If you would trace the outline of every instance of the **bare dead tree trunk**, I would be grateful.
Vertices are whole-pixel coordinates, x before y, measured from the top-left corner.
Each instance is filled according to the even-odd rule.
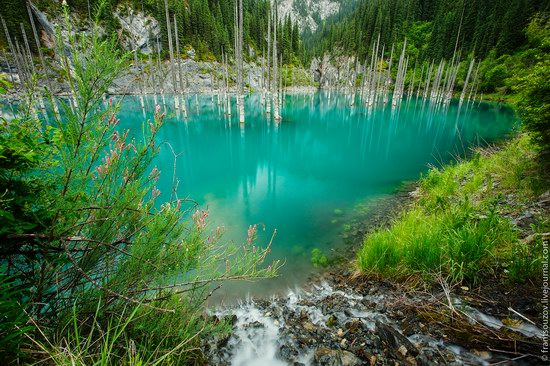
[[[164,0],[166,21],[168,37],[169,52],[170,60],[170,72],[172,79],[172,88],[174,101],[176,109],[179,109],[179,105],[177,96],[176,83],[176,79],[174,63],[173,47],[172,38],[172,32],[169,12],[168,5],[168,0]]]
[[[30,75],[37,75],[36,68],[33,61],[31,50],[29,44],[28,39],[23,23],[20,23],[20,27],[22,32],[25,48],[25,52],[27,56],[30,67],[28,67],[29,73],[33,73]],[[46,108],[42,97],[37,97],[36,93],[33,92],[37,89],[33,88],[32,98],[34,102],[38,103],[39,107],[43,114],[46,119],[47,117],[46,112]],[[35,109],[33,107],[33,112],[38,119],[38,116]]]
[[[237,97],[239,100],[239,121],[242,125],[245,121],[244,98],[244,85],[243,54],[244,50],[243,37],[244,31],[243,8],[243,4],[242,0],[239,0],[238,19],[238,56],[238,80],[237,91],[238,95]]]
[[[28,40],[23,23],[20,23],[20,26],[23,37],[26,53],[26,54],[28,58],[28,62],[30,66],[29,71],[32,70],[32,74],[36,74],[36,69],[32,58],[32,54],[30,48]]]
[[[9,49],[11,52],[13,56],[14,61],[18,76],[22,85],[26,82],[26,76],[24,73],[23,66],[19,57],[19,55],[15,46],[12,41],[10,34],[4,19],[3,17],[0,17],[6,37],[8,43]]]
[[[156,106],[157,104],[156,85],[155,74],[155,70],[152,57],[152,49],[151,47],[151,51],[148,56],[149,64],[149,69],[151,85],[150,86],[152,92],[154,96],[154,102]]]
[[[272,43],[271,39],[272,17],[273,12],[268,13],[268,41],[267,64],[267,84],[266,107],[266,113],[269,114],[271,113],[271,67],[270,63],[271,59],[271,51]]]
[[[281,118],[279,112],[278,89],[277,85],[278,81],[278,64],[277,41],[277,28],[278,24],[277,13],[276,8],[277,10],[277,1],[275,1],[275,10],[273,13],[274,34],[273,39],[273,46],[272,44],[273,51],[273,55],[272,59],[273,63],[273,97],[274,119],[278,122]]]
[[[226,89],[225,102],[227,106],[227,113],[230,117],[232,113],[231,108],[230,91],[229,88],[230,88],[229,81],[229,65],[228,56],[226,52],[225,55],[225,71],[226,85]]]
[[[157,71],[159,74],[157,75],[159,83],[160,90],[162,101],[163,99],[163,106],[166,107],[165,97],[164,92],[164,79],[162,76],[162,65],[160,53],[160,40],[158,34],[157,36]]]
[[[185,90],[183,82],[182,69],[182,63],[179,43],[178,28],[176,15],[174,13],[174,25],[175,31],[176,49],[178,69],[178,78],[179,86],[180,90],[179,90],[181,97],[181,107],[184,117],[187,118],[187,114],[186,99]]]

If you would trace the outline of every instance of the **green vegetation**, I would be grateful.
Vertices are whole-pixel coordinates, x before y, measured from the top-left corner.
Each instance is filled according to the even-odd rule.
[[[526,31],[531,47],[528,51],[525,51],[525,58],[530,57],[531,67],[527,68],[522,72],[518,71],[519,79],[519,83],[518,90],[519,94],[518,109],[521,115],[526,128],[532,133],[542,150],[542,156],[545,161],[550,160],[550,55],[550,21],[547,17],[543,19],[542,15],[534,18],[528,26]]]
[[[207,214],[169,192],[160,193],[155,184],[161,173],[152,163],[160,148],[157,138],[164,116],[158,109],[153,120],[143,124],[143,139],[134,139],[117,127],[118,103],[103,104],[103,98],[113,80],[130,64],[130,56],[121,51],[113,31],[119,27],[112,11],[125,2],[158,18],[165,51],[168,44],[163,0],[89,0],[90,7],[97,10],[107,37],[99,37],[97,27],[91,38],[69,34],[70,56],[58,49],[59,61],[74,97],[61,104],[61,115],[44,122],[35,117],[33,93],[29,93],[16,120],[1,119],[0,147],[0,360],[23,362],[36,361],[35,351],[57,365],[172,364],[201,363],[200,340],[206,336],[229,331],[226,324],[210,322],[202,310],[214,281],[275,276],[277,265],[261,266],[268,250],[254,247],[256,227],[251,227],[245,245],[223,245],[220,231],[207,228]],[[309,76],[291,66],[330,50],[335,54],[355,54],[364,60],[379,33],[385,46],[407,40],[411,63],[452,57],[460,30],[458,49],[463,56],[480,58],[481,92],[515,103],[527,131],[497,150],[477,149],[471,159],[442,169],[432,169],[420,182],[417,200],[388,227],[368,235],[356,261],[361,272],[398,276],[443,274],[456,283],[478,284],[487,275],[515,283],[533,279],[540,268],[542,241],[540,234],[550,231],[549,218],[539,217],[531,229],[534,234],[524,238],[510,220],[516,210],[548,189],[550,134],[550,29],[547,1],[498,0],[472,2],[443,0],[366,0],[345,10],[351,15],[345,20],[337,17],[327,22],[318,34],[310,36],[307,56],[297,28],[288,17],[279,23],[279,45],[285,65],[281,72],[286,86],[310,82]],[[196,48],[200,60],[220,59],[221,50],[233,50],[235,0],[169,0],[170,13],[178,18],[180,45]],[[258,56],[267,50],[266,38],[270,4],[268,0],[245,0],[244,41]],[[31,33],[23,0],[5,0],[0,10],[12,35],[22,44],[21,21],[28,37]],[[312,249],[310,261],[315,267],[330,265],[329,259],[320,249]],[[87,15],[88,0],[67,0],[72,10]],[[36,0],[39,7],[61,10],[56,1]],[[461,67],[458,87],[466,72],[466,62]],[[0,79],[0,95],[10,87]],[[0,46],[5,46],[5,36],[1,31]],[[335,217],[345,214],[336,208]]]
[[[1,120],[0,145],[0,317],[0,359],[7,363],[11,361],[32,361],[34,351],[45,352],[54,364],[98,365],[156,363],[180,365],[197,361],[200,342],[205,336],[228,330],[223,322],[213,323],[204,315],[203,302],[208,298],[212,282],[240,278],[270,277],[276,273],[277,263],[265,268],[261,265],[268,251],[254,245],[255,228],[249,229],[249,238],[244,245],[221,243],[222,230],[209,230],[206,220],[209,214],[178,198],[176,191],[164,195],[155,186],[161,172],[151,164],[160,148],[157,135],[164,122],[158,106],[153,121],[143,122],[143,138],[129,138],[129,131],[117,127],[119,106],[117,102],[103,103],[103,97],[116,76],[126,68],[129,55],[118,51],[115,36],[101,39],[96,26],[92,36],[81,34],[69,36],[70,52],[62,64],[74,97],[60,102],[62,116],[40,121],[31,107],[36,104],[32,92],[15,120]]]
[[[508,207],[518,201],[522,203],[539,195],[547,188],[548,178],[541,176],[539,164],[536,160],[536,147],[527,135],[523,135],[508,143],[499,151],[477,150],[471,160],[448,166],[441,170],[433,168],[420,182],[417,198],[411,207],[401,213],[388,229],[379,230],[365,238],[364,245],[358,254],[358,268],[364,272],[395,276],[404,276],[414,273],[426,274],[443,273],[455,282],[477,285],[484,276],[496,276],[501,268],[507,268],[505,280],[522,281],[535,276],[543,252],[536,248],[541,245],[540,238],[528,243],[519,240],[519,234],[507,217],[513,208]],[[540,225],[534,229],[541,233],[550,223],[540,218]],[[514,202],[507,198],[512,193]]]
[[[330,262],[328,258],[320,249],[316,248],[314,248],[311,253],[311,261],[312,265],[316,268],[321,267],[326,267],[328,266]]]
[[[235,26],[234,22],[235,0],[192,0],[186,1],[168,0],[170,18],[177,16],[179,41],[182,46],[191,45],[197,52],[198,59],[204,61],[215,59],[221,60],[222,51],[233,52]],[[93,14],[99,3],[103,1],[101,17],[101,23],[107,34],[111,34],[121,28],[113,12],[121,6],[128,5],[137,11],[143,11],[157,19],[160,25],[163,50],[167,56],[168,41],[164,0],[68,0],[71,11],[79,14],[82,19],[87,19],[90,10]],[[245,51],[250,47],[255,51],[257,56],[268,50],[267,39],[268,20],[271,13],[270,0],[244,0],[244,39]],[[300,35],[298,25],[288,17],[279,21],[278,36],[278,49],[284,64],[299,64],[302,50]],[[24,0],[3,0],[0,9],[0,15],[6,20],[10,34],[23,44],[23,39],[19,24],[20,21],[25,25],[27,36],[32,34]],[[60,2],[50,0],[35,0],[35,4],[41,10],[47,9],[49,14],[61,14]],[[3,29],[0,33],[0,48],[8,47]],[[32,48],[34,42],[30,42]],[[247,51],[244,57],[248,57]]]
[[[392,43],[397,51],[403,47],[403,40],[407,40],[406,54],[410,56],[409,67],[405,80],[407,85],[412,81],[415,64],[417,81],[423,67],[427,71],[432,60],[437,64],[442,58],[450,61],[456,48],[462,61],[454,90],[461,90],[467,73],[469,61],[473,58],[481,61],[479,72],[480,85],[477,92],[483,94],[482,98],[500,101],[511,101],[517,106],[526,126],[543,145],[548,145],[550,133],[549,103],[550,43],[550,27],[548,19],[549,3],[544,1],[529,1],[517,0],[472,2],[444,0],[411,0],[371,1],[360,1],[355,10],[347,17],[329,19],[316,34],[305,36],[304,41],[308,52],[306,58],[318,57],[328,52],[333,55],[355,55],[362,62],[371,60],[372,46],[380,34],[381,46],[385,44],[385,57],[389,59]],[[397,71],[394,67],[391,77],[396,78]]]
[[[366,237],[363,247],[358,254],[358,266],[361,271],[389,275],[407,275],[411,273],[444,273],[457,282],[478,283],[484,276],[497,274],[504,267],[507,280],[520,282],[532,278],[541,259],[541,238],[526,242],[518,237],[519,233],[506,217],[506,194],[512,194],[527,201],[535,197],[549,180],[543,172],[547,171],[550,139],[550,24],[544,11],[548,5],[541,2],[530,2],[529,6],[518,9],[524,2],[510,0],[506,4],[493,7],[489,4],[440,1],[420,1],[422,11],[415,15],[414,11],[397,0],[392,2],[401,6],[384,8],[377,1],[359,8],[368,12],[377,7],[397,16],[399,26],[393,28],[393,38],[406,36],[409,41],[409,52],[420,60],[430,57],[448,57],[453,53],[454,42],[448,42],[458,34],[458,25],[463,22],[459,47],[463,54],[471,53],[477,57],[484,56],[480,68],[481,83],[480,92],[489,93],[488,99],[509,101],[516,107],[528,134],[513,140],[496,153],[487,155],[485,150],[476,151],[471,160],[446,167],[442,170],[433,169],[420,181],[419,196],[412,207],[404,211],[387,230],[380,230]],[[533,229],[540,233],[548,229],[548,222],[542,221]],[[333,25],[335,30],[346,26],[346,22]],[[459,73],[459,88],[461,75],[467,71],[464,64]],[[361,47],[356,52],[366,52]],[[464,16],[459,16],[464,9]]]
[[[385,44],[388,55],[393,42],[400,49],[397,44],[407,37],[409,43],[407,53],[419,61],[430,59],[451,59],[454,51],[457,37],[459,38],[458,50],[463,55],[473,54],[477,58],[486,58],[490,51],[495,50],[497,57],[514,52],[525,44],[526,37],[523,31],[535,13],[548,11],[548,2],[543,0],[526,1],[522,0],[455,1],[449,0],[362,0],[350,14],[344,18],[337,16],[325,22],[321,30],[313,35],[304,39],[309,57],[321,55],[328,51],[334,54],[337,48],[345,55],[355,54],[362,60],[371,52],[372,45],[380,34],[381,44]]]

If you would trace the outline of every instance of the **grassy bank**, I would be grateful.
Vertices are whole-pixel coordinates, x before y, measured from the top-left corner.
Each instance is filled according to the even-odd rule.
[[[538,275],[542,253],[542,234],[550,230],[550,220],[539,212],[534,214],[528,209],[548,188],[548,180],[544,177],[536,158],[536,149],[528,135],[522,134],[498,148],[477,149],[470,160],[459,162],[441,169],[434,168],[421,178],[412,205],[404,210],[387,229],[381,229],[367,236],[357,256],[357,265],[361,272],[386,276],[403,277],[414,275],[429,276],[442,274],[455,283],[477,284],[484,278],[491,276],[503,281],[522,282]],[[529,217],[527,224],[522,221],[523,215]]]

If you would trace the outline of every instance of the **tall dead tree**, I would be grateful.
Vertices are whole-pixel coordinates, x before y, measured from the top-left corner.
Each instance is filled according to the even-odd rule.
[[[182,63],[179,43],[178,28],[176,15],[174,13],[174,27],[175,31],[176,49],[176,59],[178,67],[178,73],[179,91],[182,99],[181,104],[181,108],[185,119],[187,116],[187,112],[185,90],[183,82],[182,67]]]
[[[238,6],[238,10],[236,14],[237,22],[237,35],[236,33],[237,41],[236,40],[237,48],[237,58],[236,62],[237,66],[237,96],[239,111],[239,122],[244,124],[245,120],[244,99],[244,74],[243,65],[244,67],[243,58],[244,25],[243,12],[243,1],[239,0]]]
[[[266,113],[269,114],[271,113],[271,67],[270,63],[271,59],[271,48],[272,44],[271,39],[271,30],[272,26],[271,17],[272,12],[271,12],[269,13],[268,14],[268,40],[267,63],[267,82],[266,80],[267,85],[266,108]]]
[[[277,29],[278,25],[277,14],[277,1],[275,1],[273,16],[274,31],[273,32],[273,42],[272,46],[273,54],[272,60],[273,64],[273,74],[272,76],[273,80],[273,84],[272,91],[273,99],[274,119],[277,121],[281,119],[279,112],[278,89],[277,85],[278,81],[278,63],[277,40]]]
[[[168,4],[168,0],[164,0],[165,10],[166,23],[168,36],[169,54],[170,58],[170,72],[172,79],[172,84],[173,96],[176,110],[179,109],[179,105],[177,96],[176,83],[176,77],[174,63],[173,45],[172,40],[172,32],[169,11]]]

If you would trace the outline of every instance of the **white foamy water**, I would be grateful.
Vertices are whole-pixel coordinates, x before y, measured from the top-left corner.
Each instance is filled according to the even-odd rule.
[[[279,328],[280,324],[277,320],[265,315],[262,310],[258,309],[251,300],[241,307],[231,312],[238,317],[234,332],[228,343],[228,347],[234,350],[231,361],[231,365],[236,366],[280,366],[287,365],[287,363],[276,358],[276,354],[279,347]]]
[[[456,306],[457,306],[474,321],[494,329],[506,328],[516,332],[518,332],[528,337],[533,337],[541,339],[543,338],[543,331],[539,327],[524,321],[520,321],[516,323],[508,325],[504,324],[502,321],[495,317],[484,313],[473,307],[463,304],[458,298],[453,301]]]
[[[321,305],[327,297],[340,297],[349,309],[349,315],[339,312],[335,314],[339,321],[343,323],[347,319],[356,318],[367,324],[370,330],[374,330],[375,320],[389,321],[384,315],[365,309],[359,303],[365,297],[355,294],[348,294],[342,291],[335,291],[328,283],[324,282],[319,285],[315,285],[308,291],[301,289],[289,290],[286,297],[277,303],[274,302],[270,309],[260,309],[253,300],[248,300],[231,309],[226,309],[216,312],[218,316],[236,315],[237,319],[233,333],[226,346],[225,360],[230,362],[231,366],[273,366],[288,365],[287,362],[278,358],[278,351],[288,340],[282,338],[281,331],[285,326],[282,312],[305,315],[310,323],[320,327],[325,328],[330,315],[324,314]],[[307,365],[312,365],[315,348],[311,348],[295,356],[295,361]]]
[[[235,315],[237,319],[231,336],[227,344],[218,355],[223,365],[242,366],[279,366],[292,364],[298,362],[307,366],[314,363],[314,353],[317,348],[316,343],[298,346],[294,334],[287,331],[296,325],[296,318],[303,325],[311,322],[319,331],[336,332],[335,328],[326,325],[331,317],[335,317],[337,323],[341,326],[356,319],[361,321],[372,332],[376,332],[376,320],[396,328],[395,323],[385,315],[370,308],[368,304],[378,303],[384,300],[385,295],[361,295],[335,290],[328,283],[324,282],[307,290],[301,289],[289,290],[285,298],[273,299],[269,305],[263,304],[259,305],[250,299],[232,308],[226,308],[215,313],[221,317]],[[423,334],[416,334],[407,338],[420,350],[426,348],[440,353],[446,350],[454,354],[457,362],[464,364],[486,366],[491,358],[491,353],[475,354],[463,348]],[[506,327],[530,336],[539,336],[540,329],[529,324],[513,327],[506,325],[496,318],[483,313],[474,308],[464,304],[457,298],[454,304],[467,314],[472,320],[496,329]],[[326,308],[328,298],[337,305],[328,310]],[[285,319],[289,321],[288,328],[285,328]],[[280,357],[291,358],[288,362]]]

